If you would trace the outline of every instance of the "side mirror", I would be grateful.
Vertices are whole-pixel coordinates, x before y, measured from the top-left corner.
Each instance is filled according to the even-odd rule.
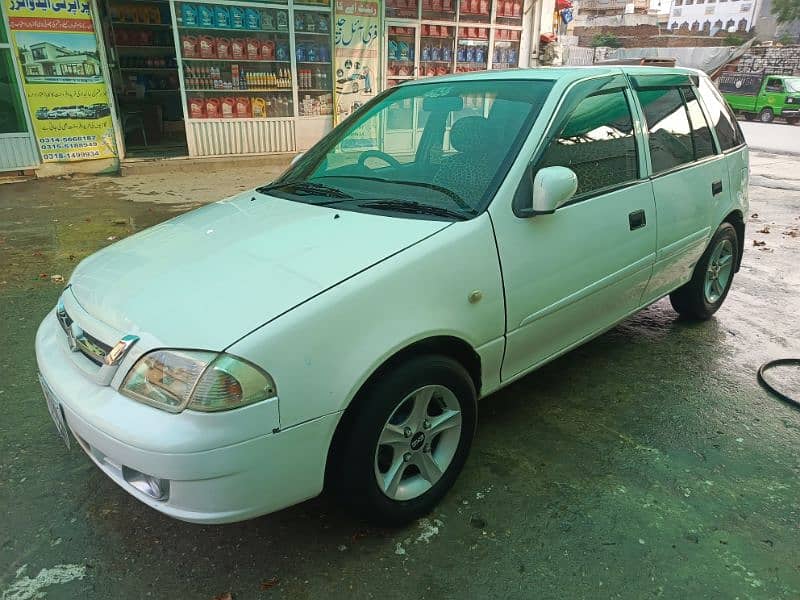
[[[293,158],[290,163],[290,166],[294,166],[304,154],[302,151],[301,153],[299,153],[294,157]]]
[[[551,214],[573,197],[577,189],[578,182],[576,173],[567,167],[559,166],[551,166],[539,170],[534,178],[532,190],[531,205],[523,209],[520,216],[529,217],[544,214]]]

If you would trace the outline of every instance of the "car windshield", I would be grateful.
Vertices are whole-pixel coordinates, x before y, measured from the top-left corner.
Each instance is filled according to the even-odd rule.
[[[445,81],[397,86],[363,107],[305,154],[276,181],[259,190],[269,194],[306,203],[332,205],[345,210],[388,213],[394,216],[454,220],[471,218],[485,209],[517,154],[552,87],[552,82],[536,80],[486,80],[473,81]]]
[[[800,78],[785,78],[784,81],[788,91],[797,93],[800,92]]]

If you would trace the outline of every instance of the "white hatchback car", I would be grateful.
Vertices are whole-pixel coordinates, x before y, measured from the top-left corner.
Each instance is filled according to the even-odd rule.
[[[668,293],[679,314],[707,319],[722,305],[741,260],[747,204],[748,158],[742,134],[723,101],[704,75],[683,69],[603,67],[492,72],[439,78],[401,85],[380,94],[298,159],[273,183],[182,215],[96,252],[77,267],[56,308],[43,321],[36,337],[36,354],[49,410],[66,441],[74,438],[95,463],[126,491],[161,512],[191,522],[217,523],[248,519],[318,495],[326,483],[360,513],[382,523],[402,523],[428,512],[452,486],[467,457],[476,427],[477,401],[598,334]]]

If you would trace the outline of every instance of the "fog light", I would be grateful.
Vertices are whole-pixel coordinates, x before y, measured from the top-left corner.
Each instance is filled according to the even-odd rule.
[[[122,466],[122,473],[125,480],[136,489],[150,497],[156,500],[162,501],[168,499],[169,495],[169,480],[155,477],[124,466]]]

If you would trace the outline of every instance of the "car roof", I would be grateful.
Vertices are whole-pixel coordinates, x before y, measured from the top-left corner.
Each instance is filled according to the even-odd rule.
[[[592,77],[606,75],[628,74],[633,75],[660,75],[679,74],[692,76],[701,75],[701,71],[683,67],[638,66],[615,65],[613,66],[583,66],[527,68],[503,70],[492,70],[448,75],[437,77],[437,81],[525,80],[575,81]],[[404,86],[417,84],[430,83],[430,79],[424,78],[416,81],[405,83]]]

